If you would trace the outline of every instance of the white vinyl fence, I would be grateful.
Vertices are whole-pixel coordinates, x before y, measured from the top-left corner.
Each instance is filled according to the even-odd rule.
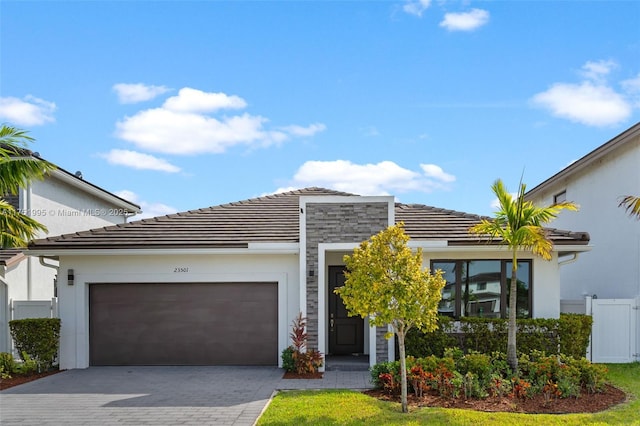
[[[33,301],[23,301],[11,300],[8,305],[9,309],[8,321],[13,320],[31,318],[54,318],[58,317],[58,307],[57,298],[52,298],[51,300]],[[0,331],[0,339],[6,339],[6,344],[4,340],[0,346],[4,346],[8,349],[10,348],[16,358],[18,355],[15,351],[9,331],[8,323],[7,322]]]
[[[17,301],[15,300],[11,302],[11,320],[31,318],[55,318],[58,316],[57,307],[57,298],[52,298],[51,300],[33,301]]]
[[[592,315],[593,319],[590,354],[592,362],[603,363],[625,363],[640,361],[640,297],[633,299],[593,299],[587,296],[586,305],[586,313]]]

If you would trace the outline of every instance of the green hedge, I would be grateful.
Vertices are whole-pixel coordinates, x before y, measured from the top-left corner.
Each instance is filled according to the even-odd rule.
[[[506,351],[507,339],[508,319],[462,318],[459,322],[459,329],[450,317],[439,317],[440,328],[434,332],[426,334],[416,330],[411,330],[406,338],[407,355],[418,357],[426,357],[432,355],[442,357],[446,348],[451,347],[461,348],[465,353],[475,351],[487,354]],[[591,331],[592,320],[590,316],[575,314],[561,314],[559,319],[517,319],[518,332],[517,337],[517,348],[520,353],[529,353],[535,350],[551,354],[561,353],[576,358],[585,357]]]
[[[48,370],[53,366],[57,358],[61,321],[57,318],[31,318],[29,319],[14,320],[9,322],[10,330],[15,346],[23,361],[30,359],[34,360],[38,365],[39,370]]]

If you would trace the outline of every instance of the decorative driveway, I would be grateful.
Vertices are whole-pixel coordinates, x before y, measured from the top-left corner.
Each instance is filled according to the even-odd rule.
[[[66,371],[0,392],[0,424],[6,425],[253,425],[276,389],[320,389],[337,388],[362,389],[370,387],[368,371],[327,371],[322,380],[282,380],[283,370],[272,367],[206,367],[92,367],[88,369]]]

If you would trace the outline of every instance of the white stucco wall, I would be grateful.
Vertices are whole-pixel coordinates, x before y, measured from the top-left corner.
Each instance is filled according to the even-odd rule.
[[[24,259],[20,262],[12,265],[5,270],[5,279],[8,284],[8,300],[28,300],[28,289],[26,285],[14,285],[11,283],[23,282],[27,282],[28,276],[28,259]]]
[[[59,315],[62,320],[60,355],[60,366],[64,369],[89,367],[89,341],[88,330],[89,312],[88,287],[90,283],[189,282],[278,281],[279,316],[278,321],[278,361],[282,350],[288,346],[291,323],[300,310],[300,287],[299,256],[295,254],[254,254],[246,252],[242,254],[210,254],[106,255],[62,256],[58,285]],[[534,317],[557,318],[560,312],[559,299],[559,268],[556,254],[550,262],[533,257],[524,251],[518,256],[521,260],[533,258],[532,304]],[[431,259],[511,259],[510,254],[505,250],[457,250],[425,251],[424,264],[429,265]],[[342,256],[346,251],[326,251],[325,266],[342,264]],[[73,268],[75,279],[74,285],[67,285],[67,272]],[[188,268],[188,273],[176,273],[174,268]]]
[[[57,235],[127,222],[122,208],[72,186],[53,177],[49,177],[45,180],[32,182],[29,195],[29,188],[27,191],[25,203],[29,203],[30,197],[30,207],[20,206],[24,209],[30,209],[34,218],[47,226],[49,235]]]
[[[167,254],[151,256],[147,255],[112,256],[77,256],[61,257],[61,265],[58,290],[59,300],[59,315],[62,321],[60,349],[60,369],[83,368],[89,367],[88,304],[88,283],[181,282],[189,283],[196,282],[270,281],[278,283],[278,359],[280,363],[280,352],[289,345],[289,334],[292,321],[300,311],[299,300],[299,263],[297,254],[259,255],[252,254],[188,255]],[[73,286],[67,284],[67,269],[74,269],[75,282]],[[174,268],[189,268],[187,273],[176,273]]]
[[[20,210],[47,227],[48,233],[40,233],[39,238],[92,229],[126,222],[126,216],[122,208],[86,192],[53,176],[49,176],[44,181],[33,181],[30,186],[22,190],[20,197]],[[30,257],[21,261],[19,267],[11,268],[7,274],[9,300],[50,300],[54,295],[54,279],[57,273],[54,269],[42,266],[37,258]],[[46,263],[53,264],[57,262],[48,259]]]
[[[571,300],[583,299],[587,295],[596,295],[600,298],[633,298],[640,295],[640,222],[628,216],[623,208],[618,207],[621,195],[640,195],[640,137],[631,143],[626,144],[625,148],[572,177],[556,184],[532,200],[537,205],[552,205],[554,195],[566,189],[566,199],[580,205],[579,213],[565,211],[550,225],[557,228],[588,232],[591,238],[592,252],[580,254],[580,261],[561,267],[561,298]]]

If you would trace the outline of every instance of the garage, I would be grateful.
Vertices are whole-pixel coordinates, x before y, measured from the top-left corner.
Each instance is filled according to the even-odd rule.
[[[90,365],[98,366],[117,365],[278,365],[278,287],[276,282],[229,283],[102,283],[89,285],[89,345]]]

